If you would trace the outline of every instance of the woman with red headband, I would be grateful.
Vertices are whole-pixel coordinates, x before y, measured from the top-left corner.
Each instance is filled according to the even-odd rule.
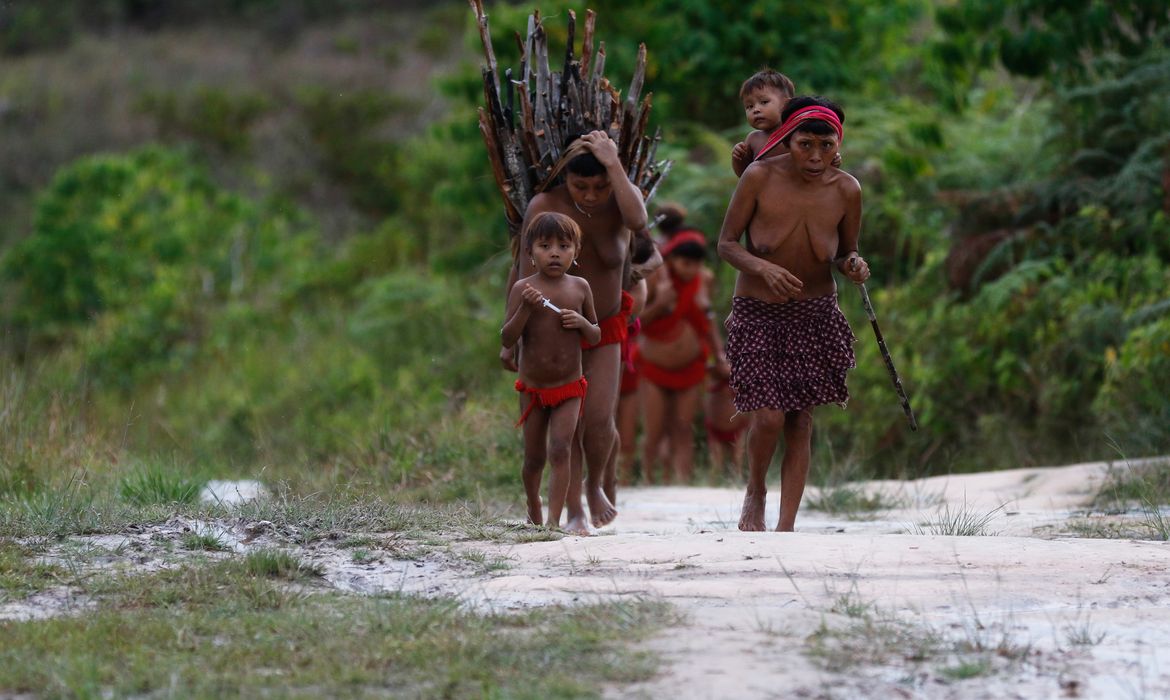
[[[861,190],[856,178],[830,165],[843,140],[844,113],[838,106],[822,98],[798,97],[790,101],[782,114],[783,123],[768,142],[788,146],[789,154],[765,158],[771,145],[766,144],[742,175],[728,208],[719,241],[719,255],[739,271],[729,318],[727,348],[737,411],[751,414],[748,442],[749,478],[739,524],[741,531],[765,530],[765,477],[782,434],[784,439],[778,531],[792,531],[808,473],[811,454],[812,410],[816,405],[847,402],[846,374],[854,365],[852,330],[838,307],[833,267],[858,284],[869,278],[869,267],[857,252],[861,217]]]

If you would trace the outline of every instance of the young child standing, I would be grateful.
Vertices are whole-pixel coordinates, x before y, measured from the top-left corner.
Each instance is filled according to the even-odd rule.
[[[520,342],[519,377],[514,386],[528,402],[517,425],[524,425],[524,459],[522,478],[526,495],[529,522],[558,527],[569,484],[570,452],[587,386],[582,367],[582,340],[595,345],[602,335],[597,322],[590,285],[584,278],[566,274],[581,249],[581,230],[571,218],[555,212],[544,212],[531,219],[524,233],[525,250],[537,272],[516,282],[510,291],[500,340],[506,349]],[[550,465],[548,518],[544,519],[539,489],[546,460]]]
[[[776,133],[782,122],[781,115],[788,103],[796,95],[793,81],[786,76],[771,69],[763,69],[745,80],[741,87],[739,95],[742,100],[748,122],[754,129],[744,140],[732,148],[732,169],[738,178],[754,160],[789,153],[788,145],[782,142]],[[840,168],[841,160],[840,154],[835,154],[831,166]]]

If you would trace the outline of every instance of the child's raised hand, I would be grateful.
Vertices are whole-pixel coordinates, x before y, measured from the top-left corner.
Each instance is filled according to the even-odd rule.
[[[842,157],[840,152],[838,151],[834,156],[831,162],[831,166],[835,168],[840,168],[842,161]]]
[[[524,289],[522,292],[522,300],[525,305],[534,308],[538,307],[541,305],[544,298],[542,293],[538,290],[530,285],[526,284]]]

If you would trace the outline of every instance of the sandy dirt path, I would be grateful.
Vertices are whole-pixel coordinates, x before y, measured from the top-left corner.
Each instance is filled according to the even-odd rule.
[[[1062,535],[1062,525],[1080,511],[1104,474],[1103,463],[1048,469],[1029,469],[900,483],[872,483],[866,487],[900,495],[904,507],[868,521],[834,519],[809,509],[798,518],[796,534],[742,533],[736,529],[742,492],[731,489],[697,488],[624,489],[619,495],[620,518],[597,536],[508,545],[470,542],[460,545],[506,561],[510,568],[490,576],[437,583],[445,577],[425,576],[430,588],[461,596],[477,607],[504,609],[628,596],[660,597],[678,608],[684,621],[650,641],[649,647],[665,656],[665,671],[649,684],[611,689],[610,697],[736,698],[1149,698],[1170,696],[1170,544],[1155,541],[1086,539]],[[986,537],[911,534],[946,510],[990,514]],[[768,522],[775,522],[776,493],[769,497]]]
[[[1110,466],[1098,463],[1055,468],[1014,470],[903,482],[871,482],[857,486],[898,507],[860,520],[803,509],[795,533],[741,533],[736,528],[742,495],[739,489],[666,487],[621,489],[618,521],[593,536],[516,544],[516,539],[441,538],[416,557],[389,555],[361,561],[335,538],[299,546],[267,522],[236,519],[202,522],[180,518],[124,534],[69,538],[44,557],[49,561],[68,560],[67,549],[103,552],[87,566],[140,573],[186,561],[174,545],[188,531],[213,532],[237,554],[261,547],[280,547],[321,568],[324,585],[363,594],[390,592],[458,597],[475,609],[502,611],[540,606],[642,598],[664,599],[679,612],[680,621],[643,644],[663,658],[662,673],[647,683],[605,689],[607,697],[682,698],[1170,698],[1170,543],[1152,540],[1079,538],[1076,523],[1140,522],[1143,514],[1105,515],[1086,511]],[[65,586],[0,606],[0,618],[29,619],[61,614],[85,614],[92,602]],[[987,521],[984,536],[925,535],[946,515],[966,514]],[[397,534],[337,533],[338,537],[372,535],[409,547]],[[770,493],[766,518],[775,524],[777,493]]]

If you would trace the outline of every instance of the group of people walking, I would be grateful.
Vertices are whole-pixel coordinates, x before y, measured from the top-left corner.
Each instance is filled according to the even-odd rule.
[[[739,528],[763,531],[767,472],[781,437],[786,441],[782,462],[779,530],[792,530],[809,468],[813,407],[847,401],[846,372],[853,366],[852,333],[837,305],[833,267],[854,282],[865,282],[870,270],[857,251],[861,209],[860,185],[838,166],[845,114],[837,105],[819,97],[795,97],[792,82],[770,69],[745,80],[740,93],[752,132],[732,150],[732,167],[740,178],[719,233],[718,254],[738,272],[725,344],[711,313],[711,270],[704,263],[709,245],[702,233],[668,224],[658,246],[652,241],[641,193],[623,173],[616,144],[600,130],[579,136],[572,144],[580,153],[567,162],[564,182],[532,198],[522,224],[520,250],[510,274],[500,357],[506,367],[517,371],[525,454],[522,472],[530,522],[584,535],[615,520],[620,461],[626,476],[632,459],[629,397],[635,383],[643,418],[642,471],[647,482],[670,467],[680,479],[689,479],[694,457],[691,424],[706,392],[709,418],[720,415],[747,422],[748,481]],[[720,380],[732,405],[715,410]],[[542,474],[549,467],[547,515],[541,492]],[[711,429],[732,433],[712,420]],[[628,440],[618,439],[620,422]]]

